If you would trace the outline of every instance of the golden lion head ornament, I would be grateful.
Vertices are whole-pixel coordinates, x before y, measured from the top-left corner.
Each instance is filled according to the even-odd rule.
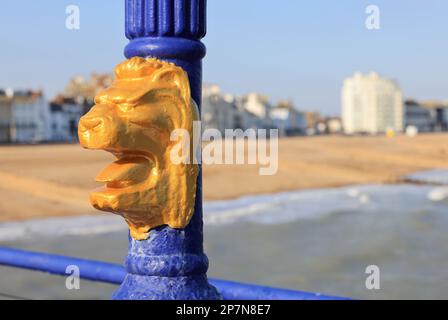
[[[114,154],[118,159],[107,167],[97,176],[96,180],[106,185],[90,195],[91,204],[97,209],[122,215],[128,224],[132,238],[140,240],[147,239],[149,230],[160,225],[168,225],[173,228],[185,228],[194,213],[194,209],[198,164],[186,163],[174,164],[169,155],[176,143],[169,138],[174,129],[183,129],[192,137],[193,121],[200,120],[196,103],[191,99],[189,82],[186,72],[173,64],[154,59],[147,59],[136,57],[119,64],[115,69],[115,80],[111,86],[98,94],[95,98],[95,104],[89,112],[80,119],[78,134],[81,145],[88,149],[103,149]],[[190,155],[194,153],[190,144]]]

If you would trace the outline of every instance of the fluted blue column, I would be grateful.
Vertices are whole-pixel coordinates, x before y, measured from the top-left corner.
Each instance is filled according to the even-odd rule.
[[[140,241],[130,238],[129,251],[125,261],[127,274],[119,289],[115,292],[113,298],[118,299],[219,299],[220,295],[215,288],[208,283],[206,272],[208,268],[208,260],[203,251],[202,192],[202,175],[200,170],[197,182],[195,212],[188,226],[184,229],[173,229],[167,226],[162,226],[151,230],[147,240]],[[200,41],[206,34],[206,0],[126,0],[126,36],[130,41],[125,50],[125,57],[130,58],[135,56],[146,57],[153,57],[174,63],[185,70],[189,77],[192,97],[200,108],[201,102],[202,72],[202,59],[205,55],[205,47]]]

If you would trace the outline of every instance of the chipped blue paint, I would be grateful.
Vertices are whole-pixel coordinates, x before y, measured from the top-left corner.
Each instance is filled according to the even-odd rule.
[[[130,238],[129,250],[125,263],[127,274],[119,289],[113,295],[113,299],[221,299],[220,293],[208,283],[206,275],[208,260],[203,251],[202,192],[202,175],[200,170],[197,182],[197,189],[194,215],[186,229],[173,229],[165,225],[151,230],[147,240],[140,241]],[[188,73],[192,97],[200,108],[202,81],[202,59],[205,55],[206,50],[200,39],[204,37],[206,32],[206,0],[126,0],[126,36],[130,41],[125,50],[125,57],[130,58],[135,56],[152,57],[171,62],[181,67]]]

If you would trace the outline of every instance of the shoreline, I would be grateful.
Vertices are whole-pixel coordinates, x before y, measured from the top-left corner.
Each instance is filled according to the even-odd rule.
[[[294,137],[279,139],[278,173],[271,176],[262,176],[258,174],[259,165],[204,165],[203,192],[205,201],[228,200],[252,195],[269,194],[299,190],[309,190],[344,187],[352,185],[373,184],[392,184],[409,183],[405,177],[420,171],[448,168],[448,134],[427,134],[414,137],[400,136],[389,138],[381,136],[354,137],[338,136]],[[94,180],[95,176],[114,159],[106,152],[85,150],[76,144],[45,144],[35,145],[0,146],[0,222],[13,221],[21,221],[36,218],[87,215],[99,213],[89,205],[88,197],[91,190],[99,186]]]
[[[364,210],[375,203],[383,201],[381,196],[389,197],[398,191],[402,193],[417,192],[425,195],[427,201],[434,203],[448,200],[448,194],[442,199],[435,200],[428,196],[439,187],[428,182],[419,184],[372,184],[354,185],[330,188],[293,190],[277,193],[250,195],[244,195],[239,198],[230,200],[204,201],[204,224],[210,228],[247,222],[272,225],[282,224],[285,216],[292,221],[301,220],[313,220],[350,209],[360,204],[359,210]],[[122,217],[109,213],[96,211],[92,214],[81,214],[72,216],[36,217],[30,219],[15,221],[0,221],[0,242],[9,242],[19,240],[27,240],[40,236],[53,238],[61,236],[76,236],[108,234],[127,230],[127,226]],[[302,210],[293,210],[298,202],[302,206]],[[281,204],[282,209],[280,211],[276,204]],[[445,174],[448,178],[448,169]],[[443,188],[448,188],[446,183]],[[266,216],[272,217],[266,220]],[[373,196],[376,200],[371,199]]]

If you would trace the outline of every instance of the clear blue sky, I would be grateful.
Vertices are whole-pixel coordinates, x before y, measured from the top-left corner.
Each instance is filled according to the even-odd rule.
[[[269,95],[274,102],[282,98],[292,98],[299,109],[317,110],[327,114],[338,114],[340,107],[340,91],[343,78],[358,70],[363,72],[376,71],[385,76],[399,81],[405,96],[421,99],[448,99],[448,0],[343,0],[208,0],[208,34],[205,41],[209,51],[204,64],[204,81],[220,84],[226,92],[238,94],[255,91]],[[70,77],[77,74],[89,75],[92,71],[108,72],[123,58],[122,50],[127,41],[124,36],[123,0],[2,0],[0,14],[0,42],[1,46],[0,73],[0,87],[29,88],[43,88],[49,98],[64,87]],[[71,32],[65,28],[65,7],[70,4],[77,4],[81,10],[81,30]],[[370,31],[365,28],[365,7],[370,4],[378,5],[381,11],[381,30]]]

